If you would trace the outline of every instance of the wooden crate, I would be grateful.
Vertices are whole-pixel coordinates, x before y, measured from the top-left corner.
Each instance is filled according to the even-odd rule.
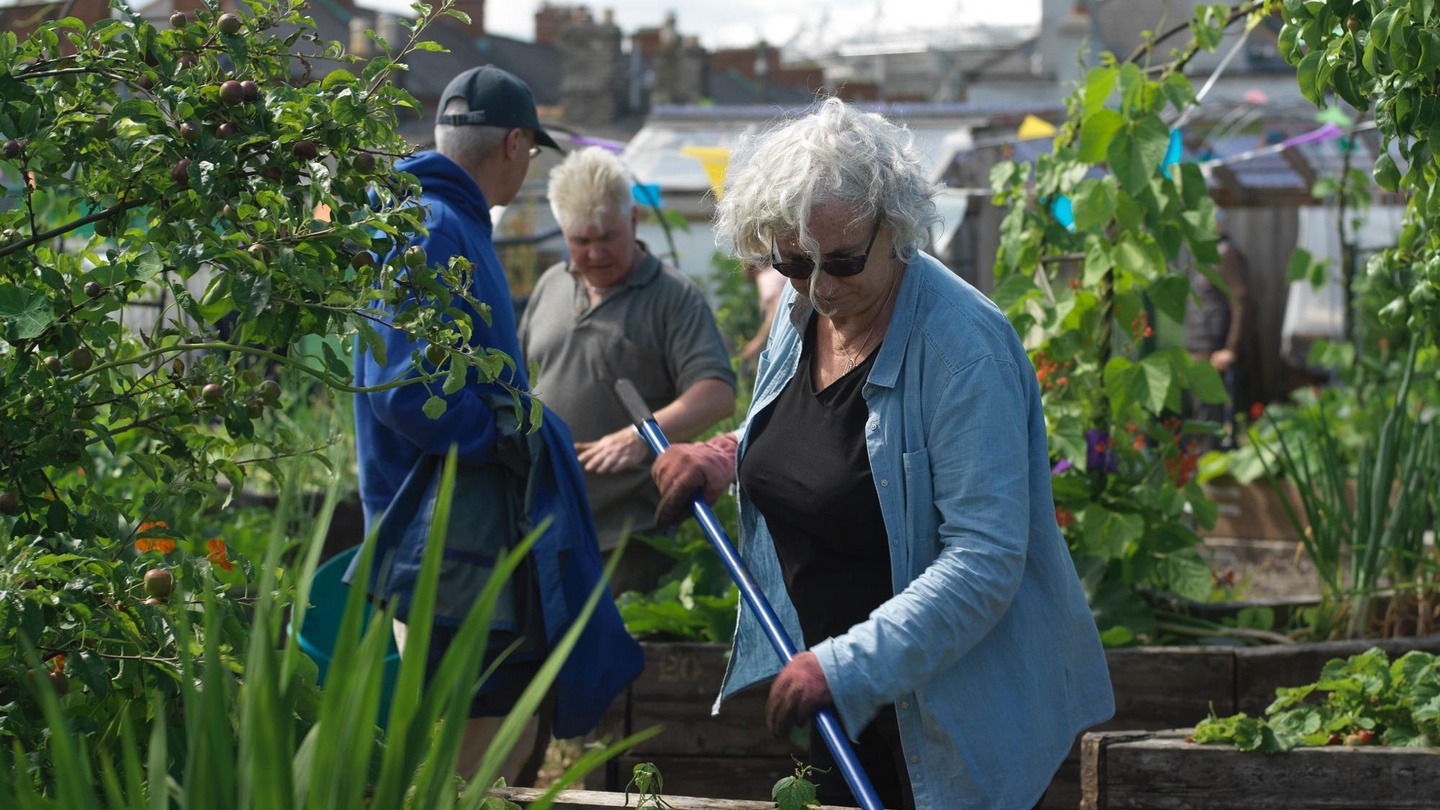
[[[1432,810],[1440,805],[1440,749],[1369,747],[1300,748],[1278,755],[1239,752],[1229,746],[1185,743],[1189,728],[1158,732],[1105,732],[1085,735],[1082,741],[1082,810],[1303,810]]]

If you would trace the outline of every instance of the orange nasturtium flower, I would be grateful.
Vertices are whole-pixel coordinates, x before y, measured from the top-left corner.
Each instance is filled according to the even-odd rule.
[[[176,543],[174,538],[163,537],[143,537],[136,540],[135,547],[139,552],[156,551],[163,555],[175,551]],[[137,531],[141,534],[154,529],[169,529],[168,525],[163,521],[146,521],[142,523]]]
[[[140,538],[135,543],[135,547],[139,552],[155,551],[163,555],[173,552],[175,548],[175,541],[171,538]]]
[[[226,571],[233,571],[235,566],[233,562],[229,559],[224,540],[217,538],[212,538],[207,542],[208,552],[207,557],[211,563]]]

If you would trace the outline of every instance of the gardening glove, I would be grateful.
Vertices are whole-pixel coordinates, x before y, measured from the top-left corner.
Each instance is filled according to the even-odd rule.
[[[832,703],[832,696],[820,663],[812,651],[798,653],[785,667],[772,685],[766,707],[766,722],[770,733],[777,738],[786,736],[790,728],[808,721],[819,709]]]
[[[657,457],[651,468],[652,478],[660,493],[660,500],[654,516],[657,527],[667,528],[678,524],[690,515],[690,505],[695,495],[702,493],[707,504],[713,505],[734,480],[738,439],[734,433],[722,433],[705,442],[672,445]]]

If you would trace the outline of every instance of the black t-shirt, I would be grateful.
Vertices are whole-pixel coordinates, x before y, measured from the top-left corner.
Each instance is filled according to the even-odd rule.
[[[775,543],[787,590],[796,608],[807,647],[845,632],[893,595],[887,537],[866,449],[865,429],[868,412],[861,391],[878,351],[819,393],[813,390],[811,370],[815,333],[814,317],[806,331],[799,368],[780,395],[753,419],[749,446],[739,469],[739,483],[766,521]]]

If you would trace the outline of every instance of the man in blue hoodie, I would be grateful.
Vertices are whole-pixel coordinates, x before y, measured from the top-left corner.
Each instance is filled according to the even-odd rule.
[[[361,495],[375,566],[367,586],[372,599],[397,606],[396,641],[404,656],[408,614],[428,535],[441,460],[454,448],[460,469],[445,549],[427,668],[432,675],[489,576],[496,547],[513,547],[530,529],[545,528],[506,592],[516,594],[492,621],[492,651],[498,638],[518,643],[503,666],[477,688],[459,764],[464,775],[478,762],[500,722],[525,689],[547,651],[567,631],[601,577],[598,546],[568,428],[547,410],[537,433],[524,430],[509,392],[530,388],[522,366],[502,370],[501,383],[480,383],[472,372],[463,388],[445,396],[446,409],[432,420],[423,407],[440,389],[414,384],[357,395],[355,419]],[[470,346],[521,357],[507,280],[493,247],[489,207],[514,200],[540,147],[559,148],[539,123],[531,90],[516,77],[491,65],[467,70],[451,81],[441,99],[433,149],[397,162],[396,168],[419,178],[427,233],[412,236],[407,246],[420,246],[431,266],[446,267],[456,255],[474,264],[469,294],[490,308],[486,318],[458,298],[451,305],[465,310],[473,328]],[[612,700],[644,666],[639,647],[627,634],[611,599],[602,598],[555,683],[551,716],[556,737],[582,736],[593,728]],[[356,385],[375,388],[416,374],[413,357],[428,365],[425,349],[400,329],[382,329],[384,360],[357,341]],[[521,762],[514,756],[502,772],[513,785]]]

